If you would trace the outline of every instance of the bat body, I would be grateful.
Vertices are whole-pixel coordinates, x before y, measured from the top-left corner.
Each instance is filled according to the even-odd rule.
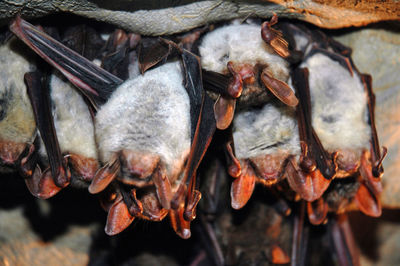
[[[316,135],[320,141],[320,145],[328,154],[332,154],[337,168],[335,176],[339,179],[333,181],[328,192],[314,203],[309,203],[307,208],[310,220],[317,225],[322,219],[315,220],[315,217],[325,217],[328,209],[335,212],[342,212],[350,203],[355,202],[361,211],[368,215],[376,217],[380,215],[381,211],[379,196],[382,190],[380,179],[383,173],[382,162],[388,150],[384,147],[382,155],[377,135],[374,116],[374,96],[371,86],[371,76],[359,73],[350,58],[351,50],[318,31],[311,31],[304,27],[285,23],[282,28],[285,34],[292,36],[291,45],[295,49],[303,53],[304,58],[296,73],[302,72],[304,86],[303,89],[307,88],[311,114],[311,125]],[[342,177],[347,179],[342,181]]]
[[[182,169],[190,148],[190,112],[189,99],[182,82],[183,78],[179,62],[173,62],[149,71],[142,76],[128,80],[118,87],[110,99],[98,112],[96,116],[96,138],[98,145],[100,158],[104,162],[110,160],[112,153],[124,150],[141,153],[153,153],[159,157],[167,169],[168,175],[173,180],[177,178]]]
[[[24,150],[27,143],[33,143],[35,132],[35,122],[23,79],[24,73],[35,69],[35,67],[28,58],[34,54],[23,52],[23,48],[12,38],[0,47],[0,138],[0,155],[2,163],[6,165],[14,165]]]
[[[89,182],[92,180],[99,166],[98,160],[97,149],[94,132],[94,123],[87,105],[82,96],[73,85],[64,79],[59,72],[54,71],[50,78],[49,86],[50,90],[51,110],[54,120],[54,125],[61,153],[68,158],[68,162],[72,171],[72,177],[71,182],[79,186],[83,185],[87,187]],[[47,154],[43,142],[42,143],[40,153],[43,161],[48,165]]]
[[[305,59],[301,66],[309,69],[309,80],[312,114],[312,124],[322,144],[329,153],[338,152],[337,160],[339,168],[338,176],[347,176],[357,171],[362,152],[369,149],[371,132],[368,122],[367,106],[368,100],[367,95],[360,77],[356,72],[352,75],[349,70],[345,68],[338,63],[322,53],[316,53]]]
[[[289,78],[288,62],[276,53],[274,49],[262,39],[260,26],[253,24],[242,24],[240,25],[234,25],[224,26],[205,35],[199,47],[199,52],[201,56],[202,68],[208,71],[213,71],[222,74],[233,74],[233,80],[227,89],[230,97],[222,95],[217,101],[215,108],[216,119],[218,128],[223,129],[227,128],[232,120],[237,97],[239,109],[244,105],[261,105],[266,101],[271,98],[270,92],[281,101],[287,105],[292,106],[296,106],[298,101],[294,95],[293,89],[286,83]]]
[[[295,110],[290,106],[294,106],[298,103],[293,90],[287,83],[290,76],[289,63],[276,52],[272,46],[263,40],[260,25],[250,24],[239,24],[221,27],[205,35],[199,48],[203,68],[208,71],[213,71],[222,74],[228,74],[239,75],[243,83],[243,90],[237,102],[239,108],[233,121],[233,140],[236,158],[240,161],[241,175],[233,182],[231,192],[232,206],[237,209],[243,207],[253,192],[255,181],[269,186],[282,180],[286,157],[300,155],[300,147]],[[275,100],[268,92],[267,87],[286,106]],[[219,100],[224,99],[221,95]]]
[[[172,45],[181,54],[182,66],[178,61],[170,62],[147,72],[141,76],[123,81],[64,46],[28,23],[19,18],[10,26],[13,31],[43,58],[59,70],[86,95],[97,111],[95,118],[95,133],[99,159],[104,165],[96,173],[89,187],[91,193],[102,193],[102,203],[108,214],[106,233],[113,235],[123,231],[137,217],[157,221],[161,220],[169,213],[172,225],[177,234],[184,238],[190,237],[189,223],[195,216],[195,208],[201,196],[195,188],[194,176],[197,168],[208,146],[215,127],[208,115],[202,116],[203,105],[208,109],[212,108],[212,101],[203,93],[199,60],[196,56],[167,41],[168,45]],[[67,122],[72,115],[60,106],[59,121],[55,121],[55,128],[65,123],[63,133],[75,125]],[[65,97],[55,91],[52,94],[53,102]],[[88,134],[90,130],[82,128],[83,134]],[[77,101],[73,102],[72,97],[70,103],[79,106]],[[66,136],[70,144],[74,141]],[[66,146],[62,149],[71,149]]]
[[[52,102],[52,108],[57,135],[61,150],[65,153],[75,153],[90,158],[97,159],[97,152],[94,137],[94,125],[88,108],[82,97],[76,89],[67,81],[63,79],[59,73],[53,73],[50,78],[50,94]]]
[[[238,113],[233,122],[233,138],[235,146],[236,156],[239,160],[244,160],[249,159],[257,168],[256,172],[265,180],[273,183],[277,182],[283,168],[283,164],[286,158],[290,155],[299,156],[300,152],[299,138],[296,118],[294,110],[278,103],[266,103],[262,108],[249,108]],[[261,167],[267,165],[269,167]]]
[[[214,71],[223,74],[228,74],[227,62],[231,61],[239,67],[242,63],[253,67],[260,65],[264,66],[271,76],[283,81],[287,81],[289,77],[288,63],[283,58],[276,54],[272,48],[262,40],[259,25],[251,24],[240,24],[226,26],[216,29],[205,35],[199,48],[203,68],[207,70]]]

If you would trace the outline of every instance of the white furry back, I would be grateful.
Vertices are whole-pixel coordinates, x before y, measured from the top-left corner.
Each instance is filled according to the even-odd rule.
[[[67,81],[62,80],[59,76],[59,72],[51,76],[50,87],[51,85],[51,96],[53,107],[53,111],[57,135],[61,150],[63,152],[73,153],[96,159],[97,155],[94,133],[94,125],[88,107],[82,97],[72,85]]]
[[[24,47],[18,47],[16,42],[10,41],[0,47],[0,131],[0,139],[23,143],[31,141],[36,127],[30,102],[27,93],[26,86],[24,83],[24,73],[34,70],[35,67],[22,55],[18,52],[23,51]]]
[[[273,76],[283,80],[287,78],[288,74],[287,65],[286,61],[276,54],[271,47],[264,42],[261,37],[261,26],[259,25],[239,24],[241,25],[231,25],[222,27],[214,30],[207,34],[199,47],[199,51],[201,56],[202,66],[204,69],[225,74],[228,73],[227,66],[228,61],[247,63],[254,66],[255,64],[267,65],[269,70]]]
[[[309,58],[300,66],[309,68],[309,78],[312,108],[312,120],[313,126],[321,141],[324,147],[329,150],[335,150],[342,148],[360,149],[369,147],[370,133],[370,128],[367,122],[367,97],[363,86],[357,73],[352,77],[349,71],[342,66],[325,55],[318,53]]]
[[[268,103],[260,109],[251,109],[238,113],[235,117],[233,123],[233,136],[235,145],[236,155],[239,159],[253,157],[282,152],[286,152],[295,155],[300,153],[300,149],[297,122],[294,110],[282,105]]]
[[[183,160],[190,148],[190,107],[189,98],[183,85],[181,69],[178,62],[163,65],[147,72],[142,76],[128,80],[117,89],[109,100],[99,111],[96,117],[96,135],[100,157],[103,162],[108,160],[112,152],[117,152],[123,149],[158,154],[167,165],[172,165],[178,159]]]

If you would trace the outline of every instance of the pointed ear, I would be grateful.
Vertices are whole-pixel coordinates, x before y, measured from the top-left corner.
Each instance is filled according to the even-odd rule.
[[[90,100],[96,107],[106,102],[116,87],[120,85],[123,81],[106,71],[54,39],[29,23],[17,16],[10,26],[10,30],[19,38],[23,41],[33,50],[46,61],[61,72],[67,79],[81,90]]]

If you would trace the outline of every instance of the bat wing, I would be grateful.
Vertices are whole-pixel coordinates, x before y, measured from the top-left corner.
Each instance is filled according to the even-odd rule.
[[[304,68],[299,68],[294,71],[293,77],[294,85],[296,88],[299,99],[299,107],[298,111],[303,118],[303,122],[305,125],[300,124],[299,128],[304,130],[300,130],[300,137],[304,137],[304,138],[307,143],[311,153],[317,164],[318,168],[324,176],[324,177],[328,179],[332,179],[336,173],[336,166],[332,159],[330,154],[325,150],[320,141],[312,126],[312,119],[310,93],[308,79],[308,69]]]
[[[19,17],[17,17],[10,26],[11,31],[23,41],[40,56],[46,61],[61,72],[69,80],[82,91],[96,107],[106,102],[116,87],[120,85],[123,81],[88,60],[51,37]]]
[[[203,86],[201,66],[199,58],[187,50],[182,50],[182,59],[185,79],[184,84],[190,99],[191,107],[191,114],[192,132],[191,130],[192,142],[191,149],[187,165],[185,171],[185,179],[190,181],[188,195],[187,206],[191,206],[192,210],[188,211],[193,213],[196,203],[193,201],[198,201],[200,197],[195,190],[195,177],[196,171],[211,141],[213,135],[216,129],[216,120],[215,122],[213,107],[214,103],[204,91]],[[195,215],[187,215],[193,217]]]
[[[54,124],[54,121],[51,110],[50,101],[49,88],[43,84],[42,79],[43,77],[41,73],[37,72],[30,72],[25,74],[24,78],[27,86],[28,95],[32,106],[36,123],[45,146],[54,183],[59,187],[65,187],[69,182],[69,178],[65,171],[64,160],[59,145]]]

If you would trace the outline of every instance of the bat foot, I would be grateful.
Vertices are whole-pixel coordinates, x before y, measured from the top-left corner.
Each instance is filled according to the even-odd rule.
[[[293,157],[290,158],[285,170],[285,172],[290,188],[300,195],[300,197],[307,201],[311,202],[321,197],[328,187],[331,181],[326,179],[321,173],[318,169],[310,173],[306,173],[298,167]]]

